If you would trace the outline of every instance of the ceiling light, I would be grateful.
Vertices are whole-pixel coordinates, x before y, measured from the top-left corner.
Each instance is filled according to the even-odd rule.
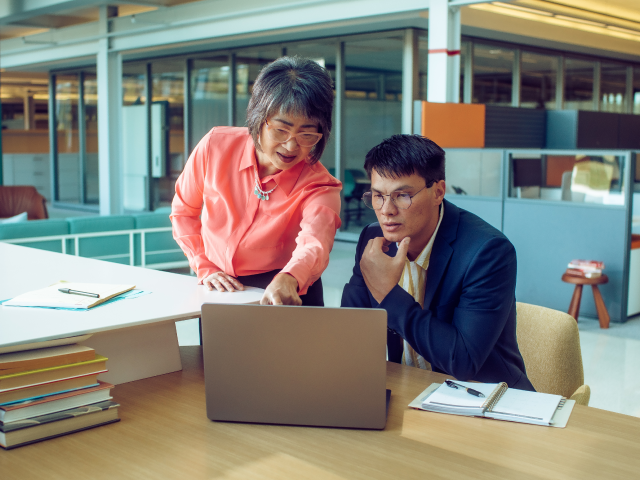
[[[607,28],[618,32],[634,35],[636,35],[640,36],[640,31],[623,28],[615,26],[608,25]]]
[[[492,5],[505,8],[531,13],[539,15],[548,16],[553,16],[553,14],[549,12],[544,11],[525,7],[499,2],[492,2]]]
[[[555,18],[562,20],[574,22],[598,27],[604,27],[607,25],[606,24],[598,22],[583,19],[579,18],[566,16],[562,15],[555,15]]]

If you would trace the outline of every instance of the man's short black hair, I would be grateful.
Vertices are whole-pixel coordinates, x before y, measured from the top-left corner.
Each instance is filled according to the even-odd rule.
[[[445,179],[445,154],[444,150],[428,138],[417,135],[394,135],[373,148],[366,154],[364,167],[370,178],[373,169],[382,177],[395,179],[399,177],[417,174],[424,178],[427,185]]]

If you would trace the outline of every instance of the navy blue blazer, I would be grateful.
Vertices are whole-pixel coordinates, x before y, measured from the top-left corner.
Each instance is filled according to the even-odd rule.
[[[343,292],[341,307],[366,307],[382,308],[387,311],[389,328],[396,332],[430,363],[434,371],[448,374],[460,380],[471,380],[490,383],[505,382],[512,388],[534,390],[526,374],[524,362],[518,348],[516,336],[516,307],[515,292],[517,263],[515,248],[502,233],[475,215],[443,200],[444,215],[433,246],[428,269],[424,303],[424,309],[399,285],[395,286],[379,305],[366,287],[359,265],[363,250],[370,239],[384,236],[378,222],[363,228],[357,248],[353,275]],[[395,256],[398,247],[394,243],[389,246],[388,255]]]

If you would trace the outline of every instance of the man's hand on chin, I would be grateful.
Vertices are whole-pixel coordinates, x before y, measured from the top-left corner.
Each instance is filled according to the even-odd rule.
[[[383,237],[378,237],[370,240],[365,248],[360,261],[360,268],[365,282],[368,288],[378,303],[381,303],[386,296],[398,283],[403,271],[410,241],[410,237],[405,237],[398,246],[398,250],[395,257],[391,257],[386,254],[390,242]]]

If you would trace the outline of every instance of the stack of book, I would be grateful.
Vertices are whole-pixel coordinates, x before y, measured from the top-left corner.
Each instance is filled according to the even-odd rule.
[[[107,358],[99,355],[91,348],[77,344],[69,344],[43,348],[23,350],[18,346],[9,352],[0,353],[0,446],[8,449],[118,421],[118,404],[111,400],[110,391],[114,385],[96,380],[100,374],[107,372],[106,365]]]
[[[574,259],[569,263],[565,273],[573,276],[589,278],[595,278],[600,277],[605,266],[602,261]]]

